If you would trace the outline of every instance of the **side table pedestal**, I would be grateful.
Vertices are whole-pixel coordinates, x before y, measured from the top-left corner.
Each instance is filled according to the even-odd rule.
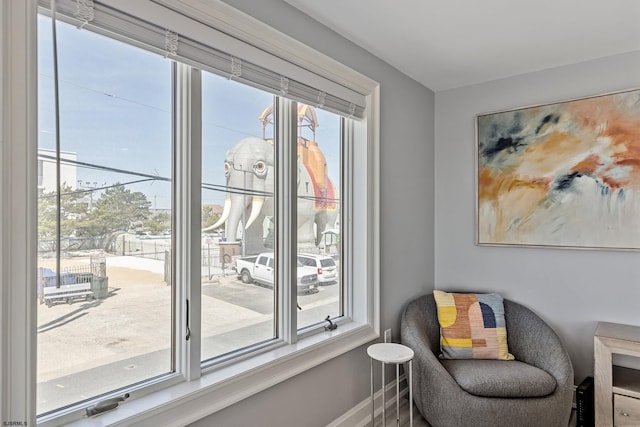
[[[370,358],[371,372],[371,395],[372,427],[373,427],[375,418],[374,395],[374,360],[381,362],[382,368],[382,375],[381,379],[382,389],[382,425],[386,427],[386,410],[385,387],[385,364],[396,364],[396,422],[398,427],[400,422],[399,407],[399,365],[408,362],[409,368],[408,373],[409,401],[410,427],[413,427],[413,410],[412,387],[412,362],[414,355],[413,350],[406,346],[395,343],[378,343],[368,347],[367,352]]]

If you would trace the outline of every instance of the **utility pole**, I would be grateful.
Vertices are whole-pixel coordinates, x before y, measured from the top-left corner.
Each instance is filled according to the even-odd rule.
[[[93,192],[97,187],[98,189],[98,182],[92,182],[79,180],[77,181],[79,189],[80,188],[89,190],[89,194],[90,198],[88,207],[88,211],[89,215],[92,211],[93,199]]]

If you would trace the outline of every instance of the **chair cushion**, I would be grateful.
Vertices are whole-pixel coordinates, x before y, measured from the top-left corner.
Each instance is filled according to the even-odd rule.
[[[480,360],[441,360],[442,364],[462,389],[471,394],[484,397],[517,398],[542,397],[552,394],[556,388],[557,384],[553,376],[543,370],[528,364],[518,361]]]
[[[434,290],[433,294],[437,305],[438,321],[440,325],[442,358],[447,359],[492,359],[511,360],[515,358],[508,352],[507,337],[507,326],[505,321],[503,300],[502,296],[496,293],[484,294],[474,294],[452,293]]]

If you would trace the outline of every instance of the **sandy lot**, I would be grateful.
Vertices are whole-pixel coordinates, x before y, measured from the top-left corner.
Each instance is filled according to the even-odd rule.
[[[170,347],[171,295],[171,288],[164,283],[162,274],[136,269],[110,266],[107,260],[107,269],[109,293],[107,298],[92,301],[56,304],[51,307],[41,304],[38,308],[38,382],[46,381],[60,376],[82,371],[102,364],[144,353]],[[88,259],[63,260],[62,267],[89,263]],[[39,266],[56,268],[46,262],[41,262]]]
[[[130,384],[170,372],[171,368],[171,294],[174,290],[163,281],[163,262],[133,257],[106,256],[109,295],[103,299],[59,303],[49,307],[45,304],[38,304],[38,414]],[[250,284],[243,284],[233,276],[223,276],[203,283],[202,306],[202,358],[207,359],[258,342],[270,339],[274,336],[273,317],[273,290]],[[327,310],[327,303],[337,305],[337,287],[328,287],[320,293],[297,297],[304,309],[297,314],[304,325],[322,321],[327,314],[336,315]],[[62,260],[62,268],[89,264],[89,257]],[[55,269],[55,260],[41,260],[38,266]]]

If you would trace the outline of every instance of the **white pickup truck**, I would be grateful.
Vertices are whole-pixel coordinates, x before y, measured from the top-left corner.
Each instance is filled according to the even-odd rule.
[[[274,253],[263,253],[258,255],[237,259],[235,267],[239,278],[245,283],[250,283],[254,282],[262,284],[269,287],[273,287],[274,281]],[[297,284],[298,294],[318,292],[318,287],[319,281],[315,269],[311,267],[305,266],[298,261],[297,276]]]

